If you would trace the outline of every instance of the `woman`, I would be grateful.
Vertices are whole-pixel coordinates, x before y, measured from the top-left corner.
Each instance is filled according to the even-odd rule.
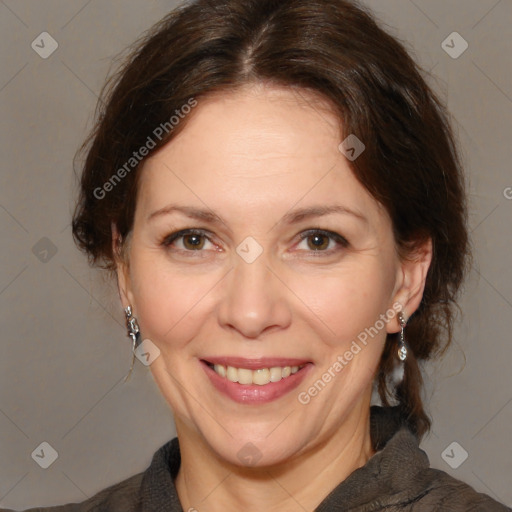
[[[504,511],[509,509],[430,465],[418,444],[431,425],[422,403],[420,362],[439,354],[451,338],[453,308],[468,265],[469,251],[463,176],[446,114],[404,48],[382,30],[364,10],[345,0],[196,0],[164,18],[139,45],[104,95],[104,107],[89,144],[73,226],[74,238],[94,263],[115,273],[135,354],[148,366],[174,414],[178,436],[156,452],[147,471],[104,490],[81,504],[45,509],[63,511],[372,510]],[[373,390],[377,390],[383,406],[370,406]]]

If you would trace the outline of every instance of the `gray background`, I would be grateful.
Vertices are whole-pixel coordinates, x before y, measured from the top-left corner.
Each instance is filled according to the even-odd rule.
[[[175,435],[172,415],[146,367],[137,361],[130,381],[123,383],[131,362],[130,347],[116,290],[98,271],[91,270],[73,244],[69,223],[76,186],[71,161],[90,127],[98,93],[108,71],[112,58],[175,5],[175,1],[100,0],[0,0],[1,68],[0,88],[1,130],[0,224],[1,228],[0,275],[1,358],[0,363],[0,506],[21,509],[83,500],[105,487],[146,469],[155,450]],[[512,506],[512,391],[510,330],[512,314],[511,236],[512,178],[509,165],[512,122],[511,46],[512,8],[511,0],[367,0],[392,33],[412,48],[419,62],[437,76],[434,85],[453,113],[470,180],[471,224],[476,260],[462,300],[463,317],[452,349],[440,363],[426,368],[426,397],[434,421],[432,434],[422,444],[433,465]],[[42,59],[30,46],[42,31],[48,31],[60,46],[48,59]],[[45,471],[30,455],[44,440],[58,451],[58,459]],[[440,45],[455,30],[470,44],[458,59],[451,58]],[[455,440],[470,454],[457,469],[452,469],[440,455]],[[457,448],[449,454],[457,461],[462,452]]]

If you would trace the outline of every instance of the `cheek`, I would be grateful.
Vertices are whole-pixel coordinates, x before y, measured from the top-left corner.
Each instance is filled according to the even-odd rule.
[[[381,260],[373,259],[352,265],[347,264],[346,268],[335,270],[328,275],[324,273],[315,275],[304,273],[296,276],[290,286],[314,314],[326,335],[323,339],[327,344],[339,346],[340,343],[349,343],[367,328],[373,326],[379,317],[383,313],[390,307],[389,300],[392,295],[394,282],[392,273],[388,265]]]
[[[158,345],[161,350],[166,351],[172,342],[172,347],[177,348],[192,338],[202,325],[199,316],[204,316],[205,312],[204,308],[208,306],[208,290],[212,289],[216,281],[213,275],[207,273],[195,275],[191,273],[183,274],[170,270],[169,265],[149,253],[133,257],[131,276],[135,305],[142,334],[144,338],[149,338]]]

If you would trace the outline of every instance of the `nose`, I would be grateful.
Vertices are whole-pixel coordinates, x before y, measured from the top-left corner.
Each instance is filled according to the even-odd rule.
[[[252,263],[245,262],[243,258],[235,258],[234,267],[224,280],[221,298],[218,310],[218,321],[224,329],[236,330],[246,338],[255,339],[260,337],[265,333],[274,330],[286,329],[290,325],[291,319],[290,301],[292,293],[287,287],[282,277],[270,267],[264,252]]]

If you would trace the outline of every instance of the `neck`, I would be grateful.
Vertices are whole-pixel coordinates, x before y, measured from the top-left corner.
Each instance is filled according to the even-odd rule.
[[[280,512],[302,510],[314,510],[332,490],[355,470],[364,465],[374,453],[370,437],[369,404],[357,406],[335,432],[329,433],[296,458],[286,460],[279,464],[265,467],[249,468],[232,465],[217,456],[206,443],[203,437],[178,420],[176,422],[181,454],[181,465],[175,483],[179,498],[184,510],[195,510],[203,512],[213,512],[229,510]]]

